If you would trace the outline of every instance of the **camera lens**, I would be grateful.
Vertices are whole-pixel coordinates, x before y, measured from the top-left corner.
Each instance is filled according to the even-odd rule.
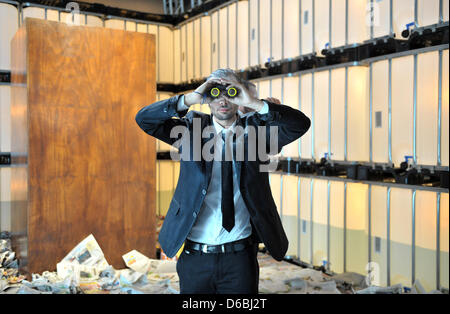
[[[233,97],[235,97],[237,94],[237,89],[233,87],[231,87],[230,89],[229,87],[227,94],[228,92],[228,96]]]
[[[216,87],[215,87],[213,88],[212,88],[210,93],[212,94],[210,95],[216,98],[220,95],[220,89]]]

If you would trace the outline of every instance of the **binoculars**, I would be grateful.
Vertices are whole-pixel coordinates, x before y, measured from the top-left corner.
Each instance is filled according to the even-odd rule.
[[[208,96],[209,96],[215,99],[216,98],[220,97],[223,93],[226,97],[233,98],[237,97],[239,92],[237,88],[233,87],[231,87],[227,89],[227,86],[225,85],[214,85],[209,91]]]

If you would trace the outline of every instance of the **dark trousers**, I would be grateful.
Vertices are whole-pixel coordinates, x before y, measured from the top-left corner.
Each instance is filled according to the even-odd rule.
[[[227,253],[207,254],[196,251],[188,251],[184,250],[178,259],[176,267],[180,282],[180,294],[258,294],[259,272],[259,267],[257,259],[258,245],[254,244],[241,251]]]

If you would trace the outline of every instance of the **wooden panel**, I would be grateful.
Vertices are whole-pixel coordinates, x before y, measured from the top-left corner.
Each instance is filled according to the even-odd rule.
[[[94,235],[101,247],[108,262],[116,268],[124,268],[121,256],[134,248],[149,257],[155,257],[155,141],[140,130],[134,120],[136,113],[145,105],[155,101],[156,88],[155,75],[155,35],[100,28],[69,26],[59,23],[28,19],[26,23],[26,34],[22,28],[14,39],[16,43],[14,55],[25,54],[25,49],[19,45],[26,44],[27,58],[28,105],[19,95],[13,96],[13,132],[27,130],[22,138],[28,151],[28,164],[24,163],[25,174],[17,175],[12,186],[16,194],[27,195],[23,192],[28,188],[27,214],[28,240],[28,272],[39,272],[56,269],[56,264],[78,243],[90,234]],[[19,68],[13,68],[13,83],[20,82],[22,76]],[[13,138],[13,155],[21,151],[21,142]],[[28,129],[22,124],[26,116]],[[13,158],[13,162],[20,163],[21,158]]]

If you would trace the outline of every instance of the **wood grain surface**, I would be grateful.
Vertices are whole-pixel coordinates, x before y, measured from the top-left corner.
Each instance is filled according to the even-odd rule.
[[[26,18],[26,37],[28,113],[28,272],[39,272],[56,269],[56,265],[73,247],[87,236],[93,234],[103,251],[108,262],[116,268],[125,268],[121,255],[135,249],[149,257],[155,257],[155,160],[156,156],[154,140],[139,129],[133,119],[140,108],[155,101],[156,88],[155,73],[155,40],[154,35],[92,27],[72,26],[61,23]]]

